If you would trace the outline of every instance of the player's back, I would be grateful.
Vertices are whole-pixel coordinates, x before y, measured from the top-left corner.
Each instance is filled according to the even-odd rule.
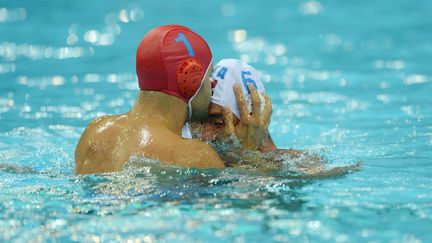
[[[121,170],[132,155],[158,160],[169,164],[184,167],[208,168],[206,167],[220,168],[224,166],[214,150],[208,145],[196,140],[180,138],[180,135],[173,132],[162,125],[149,119],[136,119],[128,114],[123,115],[107,116],[98,118],[91,122],[84,132],[79,142],[75,153],[76,163],[76,173],[99,173],[117,171]]]

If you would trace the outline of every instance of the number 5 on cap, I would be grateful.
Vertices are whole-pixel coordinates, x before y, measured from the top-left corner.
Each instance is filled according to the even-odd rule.
[[[175,40],[177,41],[175,42],[183,42],[185,46],[187,49],[188,53],[190,57],[194,57],[195,55],[194,51],[190,43],[187,39],[185,35],[183,33],[179,32],[178,36]]]

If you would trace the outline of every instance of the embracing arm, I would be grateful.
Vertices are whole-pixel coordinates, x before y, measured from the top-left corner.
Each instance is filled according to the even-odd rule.
[[[329,161],[326,157],[319,154],[303,150],[285,149],[277,149],[268,132],[268,127],[272,111],[272,106],[269,97],[263,93],[265,104],[265,110],[261,112],[261,102],[258,94],[256,90],[252,85],[248,84],[252,101],[252,112],[248,111],[245,102],[243,94],[239,86],[234,86],[234,91],[239,108],[240,116],[240,121],[237,126],[233,124],[233,114],[226,108],[224,108],[225,132],[227,136],[222,143],[213,145],[225,162],[229,162],[228,166],[256,169],[262,171],[271,171],[283,169],[287,171],[297,173],[303,177],[315,177],[339,175],[361,168],[357,163],[353,165],[328,168],[327,165]]]

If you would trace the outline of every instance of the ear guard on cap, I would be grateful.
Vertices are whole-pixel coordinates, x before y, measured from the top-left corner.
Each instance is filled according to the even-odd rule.
[[[196,59],[191,58],[183,61],[183,62],[179,67],[177,71],[177,82],[182,96],[188,99],[192,98],[196,93],[200,87],[203,76],[203,69]]]

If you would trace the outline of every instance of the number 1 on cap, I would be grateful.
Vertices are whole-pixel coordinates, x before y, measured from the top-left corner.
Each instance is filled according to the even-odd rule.
[[[178,36],[175,40],[177,41],[175,42],[183,42],[184,44],[187,49],[188,53],[190,57],[194,57],[195,55],[194,51],[191,45],[184,34],[180,32],[179,32]]]

